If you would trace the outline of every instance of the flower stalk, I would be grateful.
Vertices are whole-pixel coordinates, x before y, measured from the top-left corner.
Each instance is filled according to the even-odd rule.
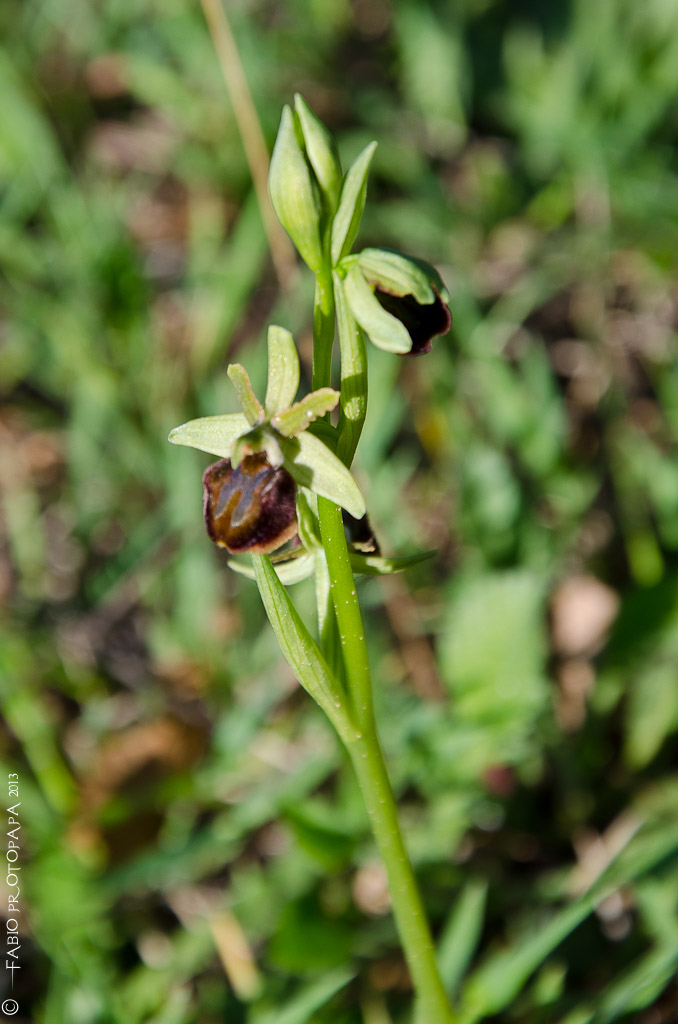
[[[326,713],[348,753],[365,802],[373,834],[387,874],[394,915],[416,994],[417,1024],[453,1024],[454,1017],[439,974],[432,937],[398,820],[397,809],[377,731],[367,646],[354,573],[388,573],[401,570],[431,554],[382,558],[369,528],[364,497],[350,470],[368,410],[368,370],[365,340],[398,355],[428,352],[433,336],[449,330],[448,295],[438,273],[426,263],[383,248],[351,254],[364,209],[367,179],[375,144],[370,144],[343,176],[331,135],[299,96],[293,109],[285,107],[271,162],[269,191],[276,214],[315,277],[312,391],[295,402],[300,379],[299,359],[291,334],[279,326],[268,328],[268,381],[263,405],[254,393],[245,367],[235,364],[227,370],[243,412],[191,421],[172,430],[169,440],[215,454],[221,459],[204,473],[204,510],[209,537],[231,554],[246,554],[250,562],[231,561],[233,568],[256,581],[268,617],[283,654],[301,684]],[[311,576],[315,577],[318,633],[314,639],[284,587]],[[340,359],[340,390],[332,389],[332,358],[337,329]],[[342,514],[348,514],[355,540],[348,538]],[[329,417],[338,405],[337,423]]]

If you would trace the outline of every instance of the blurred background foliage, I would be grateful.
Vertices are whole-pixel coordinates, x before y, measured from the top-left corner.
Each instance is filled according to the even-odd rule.
[[[489,1013],[501,1022],[668,1022],[678,1020],[678,776],[676,772],[678,621],[678,297],[678,6],[674,0],[563,0],[543,5],[530,0],[229,0],[231,25],[269,146],[284,102],[299,90],[335,133],[346,162],[371,138],[379,140],[361,242],[406,248],[437,264],[452,293],[453,332],[420,361],[371,352],[371,405],[356,468],[385,552],[437,547],[439,557],[401,577],[361,583],[385,746],[449,988],[463,994],[467,1022]],[[208,458],[166,444],[168,428],[192,416],[234,409],[224,367],[237,355],[260,388],[265,376],[264,331],[270,320],[292,328],[309,367],[311,282],[301,272],[284,292],[277,283],[235,120],[199,4],[121,0],[5,0],[0,9],[0,675],[2,768],[20,774],[22,836],[22,969],[14,989],[23,1020],[81,1023],[386,1024],[406,1019],[409,987],[360,799],[334,738],[281,661],[252,584],[231,574],[202,531],[200,477]],[[293,593],[310,615],[314,600],[302,583]],[[610,882],[602,903],[585,897],[602,879]]]

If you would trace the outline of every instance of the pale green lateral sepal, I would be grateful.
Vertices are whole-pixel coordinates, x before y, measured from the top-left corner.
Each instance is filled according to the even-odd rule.
[[[297,403],[284,411],[272,417],[271,422],[272,426],[282,434],[289,437],[298,434],[305,429],[315,420],[335,408],[340,398],[340,393],[330,388],[321,388],[307,395]]]
[[[293,438],[281,438],[280,445],[284,458],[284,467],[298,484],[309,489],[346,509],[355,518],[361,518],[366,512],[365,501],[359,488],[346,466],[315,436],[306,431]]]
[[[239,403],[250,426],[254,426],[264,420],[264,410],[255,395],[247,372],[242,365],[237,363],[228,365],[227,373],[234,386]]]
[[[409,353],[412,347],[412,339],[404,325],[395,317],[385,311],[376,299],[359,266],[354,263],[348,271],[343,285],[345,296],[353,316],[376,346],[392,353],[401,354]]]
[[[361,153],[349,169],[344,179],[339,207],[333,221],[331,239],[331,256],[333,266],[349,253],[357,235],[364,210],[368,177],[370,165],[377,143],[372,141]]]
[[[174,444],[188,446],[224,458],[230,458],[238,437],[248,430],[248,422],[244,415],[238,413],[205,417],[192,420],[174,428],[169,435],[169,441]]]
[[[266,612],[283,654],[298,680],[325,712],[344,742],[349,742],[354,738],[355,732],[342,688],[334,678],[326,662],[278,577],[267,555],[253,555],[252,559],[256,580]]]
[[[299,385],[300,373],[299,359],[292,334],[287,330],[276,325],[271,325],[268,330],[268,377],[265,401],[265,409],[267,417],[272,417],[290,406],[293,402]]]

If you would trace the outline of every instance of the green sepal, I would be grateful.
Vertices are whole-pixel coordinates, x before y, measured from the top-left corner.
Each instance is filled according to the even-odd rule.
[[[357,484],[346,467],[326,446],[323,442],[306,430],[296,437],[280,438],[280,446],[283,456],[283,465],[298,485],[305,487],[346,509],[355,518],[361,518],[366,512],[365,501]]]
[[[268,376],[265,400],[265,412],[269,418],[289,407],[293,402],[299,385],[300,373],[299,359],[292,334],[285,329],[276,325],[271,325],[268,330]]]
[[[170,433],[168,438],[171,443],[191,447],[224,458],[230,458],[238,438],[248,430],[249,424],[244,415],[237,413],[198,418],[187,422],[174,428]]]
[[[332,225],[331,240],[331,255],[333,267],[349,253],[357,235],[364,210],[368,177],[370,165],[377,143],[372,141],[360,154],[347,172],[343,184],[339,206]]]
[[[343,690],[332,674],[326,662],[278,577],[267,555],[253,555],[252,560],[256,580],[266,612],[283,654],[298,680],[325,712],[344,742],[348,743],[355,738],[355,728],[352,722]]]
[[[349,558],[354,572],[367,575],[387,575],[402,571],[429,559],[437,553],[433,550],[404,556],[397,556],[389,558],[375,555],[358,553],[349,550]]]
[[[263,421],[264,417],[264,411],[253,390],[248,373],[241,364],[236,363],[228,365],[227,372],[236,392],[239,403],[250,426],[254,426]]]
[[[321,273],[323,266],[323,254],[320,235],[320,223],[322,211],[308,164],[300,146],[295,130],[293,114],[289,106],[285,106],[282,113],[281,122],[271,158],[268,184],[271,201],[278,219],[289,235],[305,262],[314,273]]]
[[[358,323],[377,347],[396,354],[408,354],[412,347],[412,339],[404,324],[395,317],[385,311],[375,297],[358,264],[353,262],[343,283],[344,295],[353,315]]]
[[[342,173],[338,155],[333,138],[325,126],[310,108],[299,94],[294,94],[295,114],[302,133],[306,153],[319,185],[325,196],[329,210],[332,214],[337,208],[340,198],[342,182]]]
[[[411,295],[420,303],[426,305],[435,301],[435,293],[432,287],[432,281],[441,297],[446,300],[446,290],[436,270],[430,265],[387,249],[375,248],[366,248],[358,254],[357,262],[368,282],[379,285],[382,289],[398,296]]]
[[[293,585],[311,577],[315,571],[315,557],[313,553],[298,548],[298,551],[287,555],[278,562],[275,557],[271,559],[276,574],[281,583],[286,586]],[[235,559],[229,559],[228,566],[237,573],[251,580],[255,580],[255,572],[252,565]]]
[[[271,425],[283,435],[288,437],[298,434],[305,429],[315,420],[335,408],[340,398],[340,393],[330,388],[321,388],[307,395],[297,403],[272,417]]]

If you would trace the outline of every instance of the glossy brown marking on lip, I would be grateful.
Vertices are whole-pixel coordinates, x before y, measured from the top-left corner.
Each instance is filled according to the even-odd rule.
[[[235,470],[229,459],[224,459],[208,467],[203,476],[205,522],[208,534],[215,543],[233,553],[248,552],[258,554],[268,553],[275,550],[295,535],[297,530],[294,481],[284,468],[274,468],[268,462],[263,452],[244,458]]]

